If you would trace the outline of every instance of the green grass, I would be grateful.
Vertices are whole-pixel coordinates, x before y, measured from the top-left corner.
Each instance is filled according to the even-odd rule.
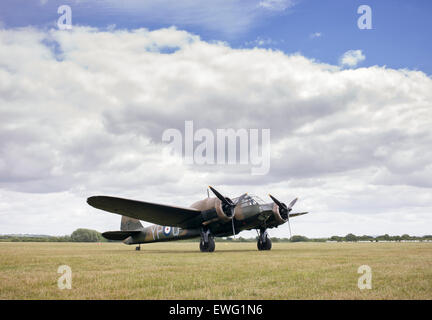
[[[198,243],[173,242],[142,245],[142,251],[135,251],[134,247],[116,243],[0,243],[0,299],[432,299],[432,243],[274,243],[272,251],[257,251],[255,243],[216,243],[216,251],[212,253],[199,253]],[[61,265],[69,265],[73,270],[72,290],[59,290],[57,286],[58,275],[57,268]],[[359,275],[356,270],[362,265],[369,265],[372,269],[372,290],[360,290],[357,286]]]

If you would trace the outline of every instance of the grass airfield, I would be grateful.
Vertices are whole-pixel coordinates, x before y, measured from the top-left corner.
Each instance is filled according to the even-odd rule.
[[[216,251],[212,253],[200,253],[198,243],[182,242],[154,243],[141,246],[141,251],[135,251],[135,246],[129,246],[119,243],[46,243],[0,242],[0,299],[432,299],[432,243],[273,243],[272,251],[258,251],[255,243],[216,243]],[[361,264],[372,267],[372,289],[360,290],[357,285],[360,275],[356,272]],[[72,289],[59,290],[57,284],[60,275],[57,270],[60,265],[69,265],[72,270]]]

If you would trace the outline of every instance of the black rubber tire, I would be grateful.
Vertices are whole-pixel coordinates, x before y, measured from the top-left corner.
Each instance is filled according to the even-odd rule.
[[[266,239],[265,245],[264,243],[265,250],[271,250],[272,246],[272,242],[270,238],[268,236]]]
[[[207,252],[208,250],[208,244],[206,245],[204,241],[201,239],[200,242],[200,251],[203,252]]]
[[[207,243],[204,242],[202,238],[200,241],[200,251],[203,252],[214,252],[215,248],[215,242],[213,237],[211,236],[210,236]]]
[[[260,240],[258,240],[257,243],[257,247],[259,251],[263,250],[263,248],[262,244]]]
[[[214,252],[215,248],[215,241],[213,237],[209,237],[208,252]]]
[[[272,246],[272,243],[270,238],[266,236],[264,242],[261,242],[259,239],[257,242],[257,247],[259,251],[264,250],[271,250]]]

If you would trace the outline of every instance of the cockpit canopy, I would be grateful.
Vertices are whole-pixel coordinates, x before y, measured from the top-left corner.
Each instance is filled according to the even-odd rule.
[[[241,206],[242,207],[252,205],[256,205],[265,204],[265,203],[260,197],[253,195],[248,194],[242,199]],[[240,197],[235,197],[237,198],[232,198],[232,200],[235,204],[239,198]]]

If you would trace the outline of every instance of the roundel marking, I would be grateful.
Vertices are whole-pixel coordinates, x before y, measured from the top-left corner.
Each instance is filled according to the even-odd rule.
[[[170,235],[171,231],[171,227],[167,226],[165,228],[164,226],[163,232],[165,236],[166,236]]]

